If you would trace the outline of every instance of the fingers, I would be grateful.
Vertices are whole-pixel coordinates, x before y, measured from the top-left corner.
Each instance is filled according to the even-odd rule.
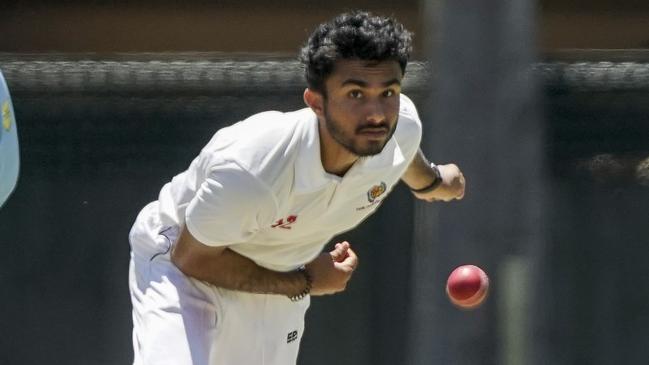
[[[311,295],[323,295],[332,294],[344,291],[355,270],[358,265],[358,258],[356,253],[350,248],[350,244],[345,241],[334,245],[334,249],[329,252],[322,253],[314,260],[306,265],[306,269],[312,277],[312,284]]]
[[[442,200],[446,202],[449,202],[453,200],[462,200],[465,194],[465,189],[466,183],[465,178],[463,174],[457,165],[453,164],[449,164],[447,165],[442,165],[444,173],[444,178],[447,188],[447,196],[441,199],[434,199],[437,200]]]
[[[336,243],[335,247],[339,247],[345,250],[349,249],[350,247],[350,246],[349,242],[345,241],[344,241],[340,243]]]
[[[352,271],[356,269],[358,265],[358,258],[355,252],[350,248],[347,251],[347,256],[344,261],[340,262],[344,265],[348,265],[352,270]]]
[[[342,262],[347,256],[350,245],[347,241],[344,241],[344,242],[336,244],[334,249],[330,253],[331,256],[333,261],[338,262]]]
[[[330,253],[335,266],[345,271],[350,273],[354,271],[358,265],[358,258],[355,252],[351,249],[350,244],[346,241],[336,244],[334,249]]]
[[[343,261],[339,262],[334,262],[334,266],[340,270],[344,272],[351,277],[351,275],[358,266],[358,257],[352,249],[347,250],[348,255]]]
[[[463,199],[465,192],[466,181],[464,176],[460,171],[459,176],[459,185],[460,185],[459,189],[459,193],[456,197],[456,198],[454,199],[459,200]]]

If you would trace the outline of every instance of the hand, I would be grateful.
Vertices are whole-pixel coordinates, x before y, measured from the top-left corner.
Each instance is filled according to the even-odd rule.
[[[331,252],[321,254],[314,260],[305,266],[305,268],[312,279],[311,295],[324,295],[337,293],[345,290],[346,286],[358,264],[358,259],[354,251],[350,248],[350,244],[346,241],[341,243],[337,243]]]
[[[464,197],[465,191],[465,179],[459,168],[454,164],[448,164],[444,165],[437,165],[443,182],[434,190],[426,193],[412,193],[418,198],[429,202],[440,201],[448,202],[452,200],[460,200]]]

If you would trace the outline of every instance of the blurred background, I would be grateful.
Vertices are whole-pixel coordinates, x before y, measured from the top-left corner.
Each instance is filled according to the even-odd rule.
[[[21,147],[21,176],[14,194],[0,212],[0,329],[0,364],[129,364],[132,360],[130,302],[127,289],[128,231],[140,208],[156,198],[160,187],[186,166],[217,129],[259,111],[301,109],[304,84],[296,53],[314,27],[344,10],[363,9],[396,17],[415,33],[415,51],[407,72],[404,90],[418,105],[425,129],[423,148],[436,163],[457,162],[468,179],[468,191],[462,203],[430,204],[415,202],[403,186],[398,186],[380,211],[344,238],[356,246],[362,265],[345,293],[312,300],[299,364],[646,364],[649,357],[649,224],[649,50],[649,2],[634,0],[489,0],[347,0],[299,0],[71,1],[6,1],[0,11],[0,66],[12,94]],[[468,312],[455,309],[445,297],[444,284],[452,269],[467,262],[483,267],[491,277],[491,295],[481,308]]]

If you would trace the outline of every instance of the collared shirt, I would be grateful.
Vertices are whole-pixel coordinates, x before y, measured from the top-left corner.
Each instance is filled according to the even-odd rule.
[[[308,108],[288,113],[264,112],[218,131],[186,171],[176,177],[161,190],[159,201],[161,222],[168,226],[185,224],[192,235],[206,245],[225,246],[271,270],[288,271],[307,263],[317,256],[332,237],[355,227],[375,211],[400,178],[417,152],[421,138],[421,124],[415,106],[406,96],[402,95],[398,123],[395,133],[379,154],[357,160],[343,177],[327,173],[322,166],[317,116]]]

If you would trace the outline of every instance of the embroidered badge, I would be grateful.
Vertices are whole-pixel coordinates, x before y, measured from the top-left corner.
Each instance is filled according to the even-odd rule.
[[[387,187],[385,183],[381,181],[380,185],[374,185],[369,191],[368,189],[367,195],[368,201],[371,203],[375,201],[375,199],[382,195],[384,193],[385,193]]]

